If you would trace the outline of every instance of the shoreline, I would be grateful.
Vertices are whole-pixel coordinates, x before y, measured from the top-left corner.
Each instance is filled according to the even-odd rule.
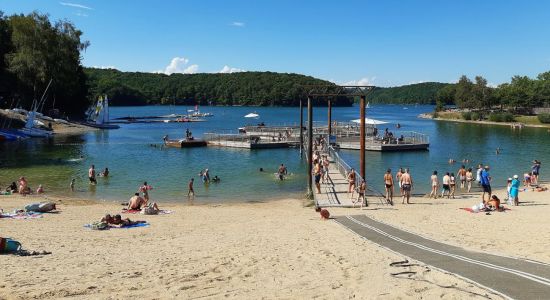
[[[546,128],[550,129],[550,125],[528,124],[523,123],[519,122],[496,122],[483,120],[483,121],[470,120],[458,119],[443,118],[439,117],[438,118],[434,118],[432,113],[424,113],[416,116],[421,119],[429,119],[437,121],[446,121],[462,123],[476,124],[489,125],[498,125],[511,127],[514,124],[521,124],[525,127],[536,128]]]
[[[67,121],[62,122],[45,120],[39,117],[35,118],[46,124],[51,122],[54,135],[71,135],[80,134],[84,133],[99,130],[93,127],[84,125],[79,123]],[[20,114],[2,109],[0,109],[0,118],[3,118],[11,120],[10,122],[14,120],[25,123],[26,117]],[[13,126],[8,129],[15,129]]]

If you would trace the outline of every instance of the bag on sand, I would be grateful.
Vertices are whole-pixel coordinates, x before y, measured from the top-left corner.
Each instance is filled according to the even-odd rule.
[[[48,212],[56,209],[56,204],[52,202],[42,202],[40,203],[35,203],[25,206],[25,211],[30,212]]]
[[[9,238],[1,238],[0,236],[0,253],[11,253],[19,251],[21,248],[21,244],[17,241],[13,240]]]
[[[90,225],[90,229],[95,230],[105,230],[109,228],[109,227],[108,223],[104,222],[95,222],[91,224]]]
[[[145,215],[156,215],[160,212],[159,211],[151,206],[147,206],[142,209],[141,213]]]

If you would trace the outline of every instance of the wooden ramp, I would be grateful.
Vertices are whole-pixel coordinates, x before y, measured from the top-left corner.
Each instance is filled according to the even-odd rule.
[[[361,203],[354,203],[357,199],[357,193],[354,193],[352,202],[352,195],[348,193],[348,183],[346,179],[334,165],[334,160],[329,156],[330,164],[327,179],[324,183],[321,183],[321,193],[319,194],[315,191],[314,197],[318,206],[323,207],[346,207],[361,206]]]

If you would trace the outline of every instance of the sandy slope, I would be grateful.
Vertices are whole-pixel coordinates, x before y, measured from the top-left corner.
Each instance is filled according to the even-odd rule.
[[[420,265],[406,268],[389,267],[389,263],[404,259],[360,238],[331,221],[323,221],[309,208],[303,208],[299,200],[289,199],[267,203],[195,206],[174,205],[166,208],[175,210],[175,214],[160,216],[130,216],[150,221],[151,227],[102,231],[92,231],[81,227],[85,223],[99,218],[106,212],[116,212],[121,206],[114,204],[65,201],[59,214],[46,214],[44,218],[31,220],[0,219],[0,236],[16,237],[28,250],[48,250],[54,254],[41,257],[0,256],[0,298],[56,298],[68,296],[93,299],[146,298],[259,298],[384,299],[429,298],[458,299],[482,297],[500,298],[460,279]],[[20,207],[31,200],[1,195],[0,206],[5,209]],[[389,274],[409,270],[416,271],[416,276],[396,278]],[[364,211],[382,216],[404,210],[401,206],[398,211]],[[453,211],[456,215],[472,218],[478,217],[463,212]],[[512,219],[515,213],[505,215]]]

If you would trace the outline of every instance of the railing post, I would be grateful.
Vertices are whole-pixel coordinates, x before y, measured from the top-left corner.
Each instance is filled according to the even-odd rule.
[[[307,157],[308,163],[308,177],[307,175],[308,181],[308,193],[312,194],[313,196],[312,179],[312,169],[313,141],[313,112],[312,101],[311,97],[308,96],[308,134],[307,139],[308,137],[307,143],[308,141],[307,149],[308,153]]]
[[[304,156],[303,155],[303,106],[302,99],[300,99],[300,105],[299,103],[300,111],[300,126],[299,131],[300,129],[299,135],[300,153],[300,157]]]
[[[360,174],[363,179],[365,179],[365,125],[365,96],[363,95],[361,96],[360,97]]]
[[[330,137],[332,133],[332,107],[331,100],[332,99],[328,98],[328,140],[329,138],[328,142],[330,142]]]

